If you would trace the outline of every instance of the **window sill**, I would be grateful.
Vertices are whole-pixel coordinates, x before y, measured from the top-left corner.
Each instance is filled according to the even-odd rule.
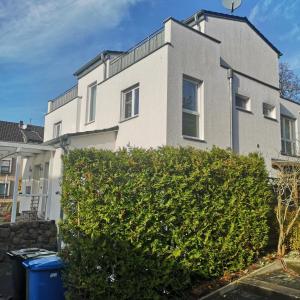
[[[87,122],[86,121],[85,126],[89,125],[96,122],[95,121],[95,120],[91,121]]]
[[[195,137],[183,135],[183,137],[182,135],[183,139],[194,141],[204,143],[206,143],[206,141],[202,139]]]
[[[280,154],[284,156],[292,157],[296,158],[300,158],[300,155],[294,155],[285,153],[281,151]]]
[[[140,116],[138,115],[134,115],[136,116],[132,116],[132,117],[120,120],[119,123],[122,123],[136,118]]]
[[[236,108],[236,110],[250,114],[254,115],[253,114],[253,112],[249,110],[242,108],[238,107],[234,107]]]
[[[269,117],[264,115],[264,118],[275,122],[277,122],[279,121],[275,118]]]

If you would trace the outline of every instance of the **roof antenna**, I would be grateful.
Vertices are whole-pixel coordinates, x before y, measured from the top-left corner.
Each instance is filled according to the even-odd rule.
[[[240,7],[242,0],[223,0],[223,6],[231,11],[231,13],[232,15],[234,11],[239,7]]]

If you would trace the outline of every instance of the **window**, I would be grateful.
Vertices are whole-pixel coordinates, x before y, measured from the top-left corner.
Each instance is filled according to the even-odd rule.
[[[295,120],[284,116],[281,116],[281,141],[282,153],[288,155],[296,155],[296,144],[295,125]]]
[[[250,99],[247,97],[240,95],[236,94],[235,99],[235,104],[236,108],[238,108],[244,110],[250,111]]]
[[[139,113],[139,87],[137,86],[123,92],[122,95],[122,103],[121,116],[121,120],[125,120],[133,117],[138,115]]]
[[[182,133],[184,136],[193,137],[199,138],[199,105],[198,101],[199,95],[198,97],[199,91],[199,83],[195,81],[188,79],[183,79],[183,88],[182,111]]]
[[[263,115],[268,118],[276,119],[276,111],[275,106],[272,105],[267,103],[263,103]]]
[[[62,123],[63,122],[59,122],[54,124],[53,138],[57,138],[61,135]]]
[[[9,160],[4,160],[0,161],[0,173],[3,174],[7,174],[11,172],[11,161]]]
[[[8,196],[9,194],[9,187],[8,183],[0,183],[0,196]]]
[[[26,186],[25,189],[25,193],[26,195],[30,195],[31,193],[31,186]]]
[[[96,104],[97,84],[95,82],[93,85],[89,86],[88,91],[88,105],[87,118],[87,123],[95,121],[96,105]]]

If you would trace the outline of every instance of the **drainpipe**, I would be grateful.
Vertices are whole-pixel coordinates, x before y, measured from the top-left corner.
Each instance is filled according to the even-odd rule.
[[[196,26],[197,25],[198,30],[201,32],[200,20],[199,19],[198,13],[197,12],[194,16],[194,21]]]
[[[63,155],[67,154],[68,153],[68,149],[67,146],[69,145],[68,142],[68,136],[64,138],[64,139],[60,137],[59,146],[63,151]],[[57,243],[58,247],[58,251],[60,251],[62,249],[62,245],[63,241],[62,242],[61,234],[58,227]],[[60,219],[63,220],[64,216],[62,208],[60,206]],[[58,191],[54,194],[62,196],[61,195],[61,192],[59,191]],[[61,166],[61,174],[63,174],[63,163]]]
[[[17,152],[16,167],[15,172],[15,176],[13,194],[13,201],[11,215],[11,223],[15,223],[16,222],[17,204],[18,190],[18,186],[19,178],[21,170],[21,161],[22,159],[21,154],[21,150],[19,147],[16,152]]]
[[[106,80],[107,78],[107,59],[106,54],[102,53],[101,55],[101,59],[104,65],[104,66],[103,70],[104,68],[103,74],[104,72],[103,79]]]
[[[234,148],[234,142],[233,125],[233,71],[232,69],[228,69],[227,73],[227,77],[229,81],[229,98],[230,116],[230,129],[229,127],[230,133],[230,147],[233,152]]]

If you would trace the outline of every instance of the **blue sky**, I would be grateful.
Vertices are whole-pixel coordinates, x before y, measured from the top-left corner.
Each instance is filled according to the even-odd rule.
[[[77,69],[104,49],[126,50],[155,30],[161,27],[163,20],[170,16],[180,19],[184,19],[201,9],[206,9],[221,12],[227,12],[221,4],[222,0],[0,0],[0,100],[1,104],[0,115],[0,120],[16,121],[23,120],[27,123],[43,124],[48,100],[53,98],[76,83],[72,74]],[[244,0],[242,5],[235,14],[248,17],[253,23],[284,55],[281,59],[290,63],[291,67],[300,75],[300,0]]]

